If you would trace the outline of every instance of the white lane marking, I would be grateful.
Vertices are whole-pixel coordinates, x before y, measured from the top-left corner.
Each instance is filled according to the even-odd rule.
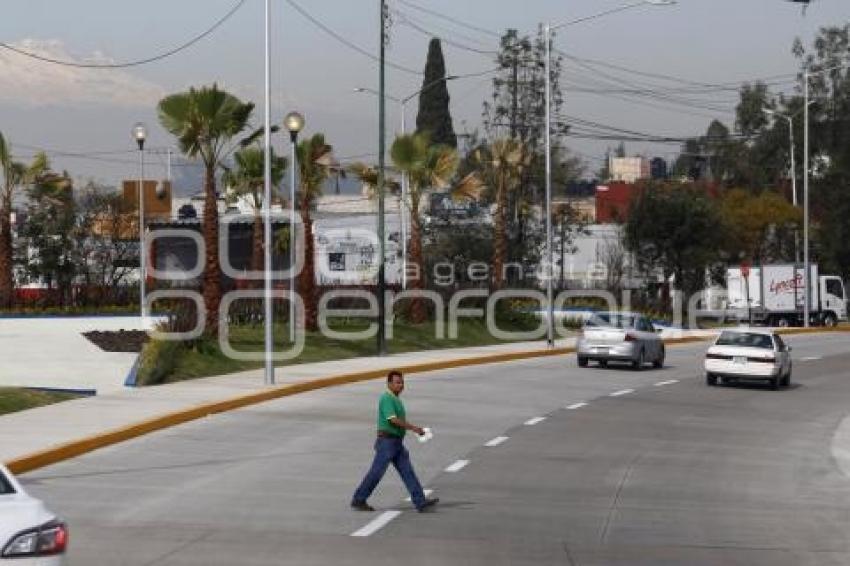
[[[580,402],[567,406],[566,409],[569,410],[574,410],[582,408],[588,405],[588,403],[584,402]]]
[[[634,392],[634,389],[624,389],[626,390],[621,390],[610,394],[610,397],[617,397],[629,394]]]
[[[430,496],[435,491],[432,489],[423,489],[423,492],[426,497]],[[406,502],[411,502],[411,497],[404,498]]]
[[[455,473],[460,471],[469,464],[469,460],[458,460],[445,468],[445,472],[451,473]]]
[[[820,356],[808,356],[810,357],[806,357],[800,358],[800,361],[815,361],[820,360],[824,357]]]
[[[350,534],[351,537],[366,537],[370,536],[385,526],[401,514],[403,512],[396,510],[384,512],[372,521],[360,529]]]
[[[491,440],[486,443],[485,444],[486,447],[495,447],[503,443],[509,439],[509,437],[504,436],[500,436]]]
[[[654,384],[654,386],[658,387],[663,386],[674,384],[679,382],[679,380],[672,380],[662,381]]]
[[[531,419],[530,419],[524,423],[524,425],[529,426],[533,426],[537,424],[538,424],[546,419],[546,417],[535,417]]]

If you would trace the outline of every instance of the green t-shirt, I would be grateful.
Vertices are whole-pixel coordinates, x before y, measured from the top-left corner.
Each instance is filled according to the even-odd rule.
[[[389,419],[394,417],[405,421],[406,417],[405,407],[399,397],[388,390],[384,392],[379,401],[377,423],[379,432],[384,432],[401,438],[405,436],[405,430],[392,424]]]

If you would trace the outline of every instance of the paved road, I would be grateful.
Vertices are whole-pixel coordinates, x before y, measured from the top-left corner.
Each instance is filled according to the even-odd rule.
[[[455,370],[410,378],[406,395],[411,418],[434,427],[437,436],[431,444],[409,444],[420,476],[443,500],[437,512],[423,515],[412,513],[399,481],[392,474],[372,501],[380,510],[373,515],[348,511],[347,500],[369,462],[375,398],[383,386],[375,382],[310,393],[195,422],[117,446],[25,476],[26,486],[68,519],[72,530],[71,565],[126,565],[407,564],[847,564],[850,557],[850,479],[841,473],[830,451],[835,430],[850,410],[850,339],[846,336],[793,337],[796,386],[776,393],[760,387],[706,388],[698,368],[703,345],[670,348],[668,368],[656,371],[577,369],[573,358],[555,358]],[[369,537],[350,537],[389,510],[403,511]],[[443,471],[459,460],[469,461],[458,472]],[[490,448],[484,444],[501,436],[509,438]]]

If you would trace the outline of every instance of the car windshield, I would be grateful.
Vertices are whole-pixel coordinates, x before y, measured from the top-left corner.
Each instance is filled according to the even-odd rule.
[[[611,327],[623,329],[629,329],[634,327],[635,316],[616,313],[599,313],[591,316],[588,320],[586,324],[587,327]]]
[[[728,346],[747,347],[773,350],[773,341],[769,335],[756,333],[736,332],[723,332],[717,341],[715,345],[724,346]]]

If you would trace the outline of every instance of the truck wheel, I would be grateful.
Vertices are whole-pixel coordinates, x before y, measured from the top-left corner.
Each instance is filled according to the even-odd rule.
[[[779,317],[776,322],[776,326],[782,328],[786,328],[790,326],[791,326],[791,321],[786,317]]]
[[[706,384],[709,386],[715,386],[717,383],[717,378],[714,374],[710,373],[706,373]]]
[[[585,356],[580,356],[577,358],[578,362],[578,366],[582,368],[586,368],[588,365],[588,360]]]
[[[834,313],[828,313],[824,315],[823,322],[824,326],[831,328],[835,328],[838,324],[838,320]]]

